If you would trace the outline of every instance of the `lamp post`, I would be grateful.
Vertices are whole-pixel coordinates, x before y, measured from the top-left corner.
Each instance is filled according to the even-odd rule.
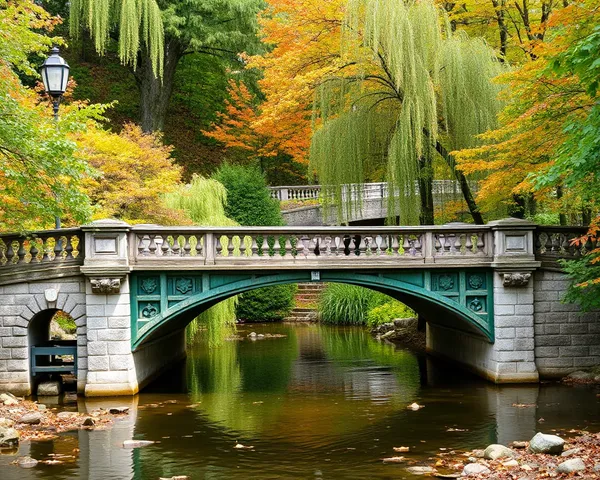
[[[45,90],[52,98],[54,117],[55,121],[58,121],[58,112],[61,99],[66,90],[69,76],[70,67],[66,62],[59,54],[59,50],[56,46],[51,49],[51,54],[44,62],[41,68],[41,74]],[[60,216],[55,216],[55,228],[60,230],[61,226]]]
[[[46,92],[52,97],[54,116],[55,120],[58,120],[58,112],[61,99],[66,90],[69,76],[70,67],[66,62],[59,54],[59,50],[56,46],[51,49],[51,54],[44,62],[41,68],[41,75]]]

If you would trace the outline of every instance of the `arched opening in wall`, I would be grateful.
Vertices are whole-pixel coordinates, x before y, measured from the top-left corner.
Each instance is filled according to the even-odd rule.
[[[30,371],[32,390],[40,395],[59,395],[62,391],[64,385],[68,390],[76,387],[76,358],[77,352],[76,327],[74,319],[66,312],[56,309],[47,309],[37,313],[30,321],[28,329],[28,343],[30,351]]]

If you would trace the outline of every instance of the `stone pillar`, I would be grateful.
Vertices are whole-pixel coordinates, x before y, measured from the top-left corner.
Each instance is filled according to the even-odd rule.
[[[494,317],[495,339],[493,356],[496,364],[496,383],[539,382],[539,377],[535,362],[534,343],[534,306],[532,272],[541,265],[535,259],[533,241],[533,232],[535,224],[522,220],[513,218],[492,222],[494,237]]]
[[[85,396],[93,396],[134,395],[138,390],[138,385],[131,347],[131,321],[130,314],[128,240],[129,224],[116,220],[101,220],[81,228],[86,233],[86,258],[81,270],[88,278],[86,290],[87,342],[87,375],[85,387]]]

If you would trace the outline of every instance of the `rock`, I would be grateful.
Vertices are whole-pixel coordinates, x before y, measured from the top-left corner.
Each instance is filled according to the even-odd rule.
[[[266,336],[263,334],[258,334],[257,337],[259,338],[263,338]]]
[[[138,448],[150,445],[155,443],[154,441],[144,440],[127,440],[123,442],[123,447],[126,448]]]
[[[513,441],[510,445],[511,448],[519,449],[523,449],[527,448],[528,444],[528,442],[524,441]]]
[[[56,396],[61,394],[62,390],[62,386],[61,382],[53,380],[55,381],[48,381],[40,383],[37,388],[37,396]]]
[[[109,413],[112,414],[124,414],[128,412],[129,411],[129,407],[126,407],[123,406],[119,407],[114,407],[109,409]]]
[[[248,336],[252,338],[257,337],[257,336],[256,332],[251,332]]]
[[[488,468],[484,465],[477,463],[472,463],[465,466],[462,472],[462,476],[469,476],[482,474],[486,474],[490,473],[490,469]]]
[[[71,419],[74,417],[78,416],[77,412],[62,411],[64,412],[60,412],[56,415],[57,419],[62,420],[66,420]]]
[[[562,457],[566,457],[571,456],[580,452],[581,450],[581,448],[573,448],[563,452],[561,455]]]
[[[484,456],[485,451],[483,450],[477,449],[472,451],[472,455],[477,458],[483,458]]]
[[[44,404],[38,404],[38,409],[39,411],[43,411],[47,410],[47,406]]]
[[[502,463],[503,466],[506,467],[510,468],[519,466],[519,464],[517,460],[513,459],[510,460]]]
[[[7,406],[11,406],[19,404],[19,400],[13,395],[9,393],[3,393],[1,394],[0,395],[0,403],[2,403]]]
[[[38,461],[28,456],[23,456],[25,457],[19,457],[17,460],[18,467],[19,466],[23,468],[30,468],[35,467],[38,463]]]
[[[529,441],[529,450],[534,453],[544,453],[553,454],[557,455],[562,453],[565,443],[563,439],[555,435],[549,435],[539,432]]]
[[[585,470],[586,466],[581,458],[572,458],[558,465],[557,470],[558,473],[564,473],[568,474],[571,473]]]
[[[590,372],[581,371],[577,371],[568,375],[565,379],[566,380],[581,381],[592,381],[594,380],[596,375],[594,373]]]
[[[19,443],[19,434],[15,428],[9,427],[0,427],[0,447],[16,447]]]
[[[514,455],[514,452],[510,449],[502,445],[498,444],[491,444],[485,449],[484,454],[485,459],[493,460],[510,457],[511,459]]]
[[[27,413],[22,416],[18,421],[18,423],[20,423],[32,425],[36,425],[40,423],[42,418],[42,417],[41,413],[37,412],[30,412],[32,413]]]
[[[412,467],[408,467],[406,470],[410,473],[418,475],[430,474],[435,472],[435,469],[431,467],[427,466],[416,466]]]
[[[15,422],[12,420],[8,418],[1,417],[0,420],[0,428],[11,428],[13,427]]]
[[[477,463],[478,459],[479,458],[471,456],[469,457],[468,458],[468,462],[471,463]]]
[[[95,424],[95,422],[93,418],[89,417],[87,417],[84,421],[82,425],[88,427],[94,426]]]

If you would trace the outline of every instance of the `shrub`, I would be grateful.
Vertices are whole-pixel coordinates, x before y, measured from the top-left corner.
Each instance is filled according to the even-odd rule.
[[[398,318],[405,318],[416,317],[416,313],[411,308],[396,300],[391,301],[378,306],[370,310],[367,315],[367,324],[370,328],[381,324],[390,322]]]
[[[327,285],[321,296],[319,307],[320,318],[323,323],[343,325],[366,325],[368,312],[377,306],[381,305],[392,300],[389,296],[366,288],[352,285],[332,283]]]
[[[237,317],[243,320],[253,322],[268,322],[281,320],[288,316],[294,306],[294,298],[297,288],[294,283],[289,285],[280,285],[256,289],[242,294],[237,309]]]
[[[280,226],[284,224],[278,201],[271,198],[264,175],[255,167],[224,164],[212,177],[223,184],[227,191],[226,215],[243,226]],[[293,307],[294,296],[296,288],[286,285],[255,290],[241,295],[237,308],[237,317],[249,321],[271,321],[283,319],[287,316]]]
[[[70,315],[66,313],[59,309],[54,315],[52,319],[56,322],[63,331],[68,334],[72,334],[76,333],[77,328],[74,319]]]

